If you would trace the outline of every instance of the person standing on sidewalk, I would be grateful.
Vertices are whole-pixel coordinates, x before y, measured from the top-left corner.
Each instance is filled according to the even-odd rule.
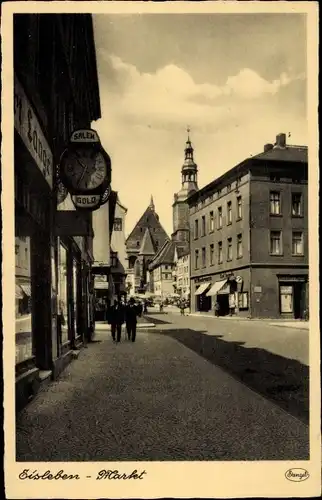
[[[121,336],[122,326],[124,322],[125,318],[125,312],[124,307],[118,300],[114,300],[114,305],[110,308],[109,315],[109,322],[111,326],[111,332],[113,340],[114,341],[120,342]]]
[[[133,297],[131,297],[128,304],[126,308],[125,316],[126,320],[126,328],[127,330],[128,340],[132,340],[134,343],[136,336],[137,321],[137,317],[139,314],[140,316],[138,307],[135,303],[135,301]]]

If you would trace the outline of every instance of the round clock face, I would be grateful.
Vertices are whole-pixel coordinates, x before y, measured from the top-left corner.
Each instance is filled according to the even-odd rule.
[[[88,148],[78,148],[77,150],[69,151],[63,160],[62,167],[65,175],[74,189],[81,191],[89,191],[95,189],[103,183],[107,175],[107,167],[106,160],[102,152]]]

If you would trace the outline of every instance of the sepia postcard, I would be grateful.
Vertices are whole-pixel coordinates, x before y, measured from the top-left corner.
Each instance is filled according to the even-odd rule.
[[[2,5],[1,24],[2,55],[1,198],[3,228],[2,253],[5,471],[5,494],[8,499],[65,498],[308,498],[321,495],[320,372],[318,213],[318,2],[186,1],[152,2],[92,1],[9,1]]]

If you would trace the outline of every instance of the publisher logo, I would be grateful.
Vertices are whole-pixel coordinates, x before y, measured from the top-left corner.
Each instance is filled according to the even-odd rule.
[[[287,480],[295,482],[302,482],[309,478],[309,474],[308,471],[302,468],[293,468],[286,471],[285,476]]]

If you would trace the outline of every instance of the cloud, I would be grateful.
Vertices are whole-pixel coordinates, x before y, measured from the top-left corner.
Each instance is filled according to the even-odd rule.
[[[241,69],[237,74],[229,77],[224,85],[220,86],[208,82],[196,83],[187,71],[173,64],[169,64],[159,69],[154,73],[148,73],[140,72],[135,66],[124,61],[116,55],[109,55],[103,50],[98,50],[101,65],[110,64],[114,75],[113,84],[108,91],[101,86],[102,101],[121,118],[134,122],[139,121],[153,122],[155,126],[183,125],[181,123],[192,123],[196,126],[215,126],[232,118],[234,104],[242,105],[240,101],[256,101],[276,95],[282,87],[286,87],[293,81],[297,79],[303,79],[305,75],[293,76],[283,72],[279,78],[271,82],[266,80],[253,70],[248,68]]]

